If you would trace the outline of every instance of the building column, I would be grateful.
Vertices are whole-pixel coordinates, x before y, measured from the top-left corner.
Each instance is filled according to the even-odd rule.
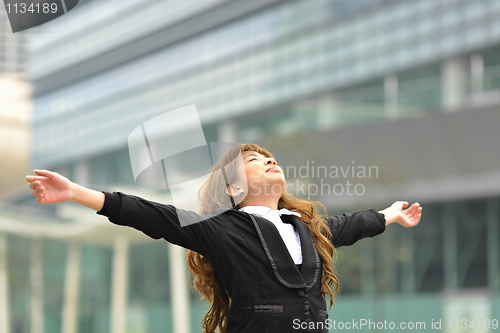
[[[498,243],[498,240],[500,236],[498,223],[499,219],[498,205],[500,201],[497,199],[489,199],[487,206],[487,237],[488,279],[488,286],[491,293],[498,293],[500,290],[500,273],[499,262],[500,254],[499,256],[500,247]]]
[[[30,299],[31,333],[43,333],[44,329],[43,291],[43,267],[42,263],[43,259],[42,254],[42,239],[31,239],[30,282],[31,286],[30,295],[31,301]]]
[[[10,333],[10,325],[9,302],[8,274],[8,257],[7,238],[6,234],[0,232],[0,333]]]
[[[441,100],[443,110],[448,111],[452,111],[462,106],[466,99],[467,89],[468,67],[469,66],[468,59],[462,56],[455,57],[445,60],[442,66]]]
[[[83,186],[89,186],[90,180],[90,169],[88,161],[84,160],[80,160],[82,161],[77,162],[74,167],[74,172],[75,182]]]
[[[400,241],[400,260],[402,261],[401,268],[401,288],[402,292],[407,294],[411,294],[415,293],[416,289],[415,268],[415,260],[414,253],[415,255],[414,237],[414,233],[408,232],[403,232],[406,230],[402,230]]]
[[[444,279],[444,290],[456,290],[458,287],[458,269],[457,265],[458,261],[458,251],[456,217],[456,210],[455,203],[448,203],[443,208],[443,220],[444,224],[443,233],[443,238]]]
[[[111,310],[110,327],[110,333],[125,333],[126,329],[126,318],[128,294],[128,260],[129,244],[128,239],[124,236],[119,235],[115,237],[113,253],[112,276]]]
[[[186,250],[179,246],[173,244],[169,244],[169,262],[171,297],[172,307],[173,328],[173,332],[180,333],[189,333],[190,331],[189,288],[188,282],[189,280],[189,276],[186,269]]]
[[[361,294],[372,297],[375,293],[375,285],[374,262],[374,246],[373,239],[366,239],[360,244],[359,248],[361,260],[360,272],[361,290]]]
[[[384,114],[387,119],[393,119],[399,117],[398,100],[398,78],[394,73],[393,75],[389,75],[384,78]]]
[[[408,259],[405,256],[405,245],[398,246],[398,229],[394,228],[391,228],[383,232],[388,242],[384,242],[381,248],[381,252],[383,253],[383,259],[380,264],[383,268],[380,272],[378,278],[385,282],[382,288],[382,292],[387,293],[394,293],[397,291],[398,275],[398,261],[404,262]],[[398,255],[397,259],[395,255],[395,250]]]
[[[471,82],[471,92],[472,96],[477,96],[482,94],[483,92],[484,65],[484,60],[481,54],[476,53],[471,56],[470,60]]]
[[[71,243],[68,250],[66,264],[65,280],[64,299],[62,318],[62,333],[77,333],[78,329],[78,311],[80,280],[81,250],[80,244],[76,243]]]
[[[317,128],[321,130],[330,129],[336,126],[340,121],[337,111],[339,108],[337,99],[335,93],[330,93],[318,99],[317,112]]]
[[[218,141],[220,142],[224,142],[237,143],[238,141],[238,135],[237,133],[238,127],[235,121],[236,120],[229,119],[224,121],[219,125],[218,130]]]

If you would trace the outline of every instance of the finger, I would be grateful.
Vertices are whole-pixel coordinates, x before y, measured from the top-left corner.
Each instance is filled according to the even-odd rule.
[[[415,205],[413,205],[406,210],[407,214],[412,215],[414,215],[415,214],[417,209]]]
[[[46,177],[36,176],[31,175],[27,175],[26,178],[27,181],[29,182],[33,182],[33,181],[46,179]]]
[[[30,188],[35,189],[39,187],[40,185],[41,187],[41,182],[39,181],[35,181],[31,183],[30,184]]]
[[[40,189],[36,189],[32,191],[32,195],[37,197],[41,195],[41,191]]]
[[[422,208],[418,202],[414,203],[412,206],[416,212],[417,211],[418,211],[422,209]]]
[[[41,195],[37,197],[37,203],[41,204],[44,203],[45,203],[45,199],[42,193]]]
[[[54,178],[54,174],[56,173],[46,170],[41,170],[35,169],[34,171],[37,175],[47,177],[49,179],[50,179]]]
[[[43,195],[44,188],[45,187],[42,186],[38,187],[32,191],[32,194],[35,196]]]

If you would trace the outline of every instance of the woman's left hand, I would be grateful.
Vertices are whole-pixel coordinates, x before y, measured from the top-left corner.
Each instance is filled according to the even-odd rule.
[[[404,208],[408,207],[409,203],[405,201],[396,201],[389,207],[379,212],[384,214],[386,221],[386,225],[388,225],[395,222],[407,228],[416,226],[419,222],[421,217],[422,208],[418,202],[411,205],[409,208],[405,209]]]

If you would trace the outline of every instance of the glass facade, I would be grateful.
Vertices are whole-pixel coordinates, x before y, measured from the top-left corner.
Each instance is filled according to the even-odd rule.
[[[94,2],[89,5],[84,4],[75,14],[68,18],[63,17],[39,28],[41,30],[65,30],[64,37],[57,34],[42,37],[34,36],[30,51],[37,54],[37,60],[30,68],[33,79],[49,75],[65,67],[79,63],[90,57],[98,55],[141,37],[146,36],[165,26],[172,25],[196,13],[228,0],[209,0],[201,2],[193,0],[189,1],[161,1],[143,0],[141,1],[110,1]],[[85,27],[84,32],[81,27]]]
[[[40,164],[66,162],[89,153],[117,149],[135,125],[164,112],[193,103],[197,104],[203,123],[210,124],[225,118],[255,112],[323,92],[333,91],[393,72],[402,71],[426,63],[439,61],[458,52],[470,52],[500,40],[500,23],[492,17],[500,10],[494,0],[465,5],[460,1],[419,1],[394,4],[337,21],[332,13],[335,1],[292,1],[260,12],[184,40],[163,49],[35,98],[35,137],[45,138],[43,145],[34,144],[34,161]],[[33,67],[48,68],[45,58],[34,53]],[[436,106],[436,96],[430,96],[424,108]],[[71,151],[65,147],[65,143],[72,147]],[[309,15],[297,15],[306,11]],[[462,31],[464,25],[471,28]]]

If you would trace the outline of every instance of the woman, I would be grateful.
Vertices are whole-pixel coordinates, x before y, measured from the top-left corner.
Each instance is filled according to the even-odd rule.
[[[210,301],[211,306],[202,323],[205,332],[215,332],[217,328],[222,332],[296,332],[298,328],[316,332],[328,332],[326,302],[328,295],[330,308],[338,291],[339,282],[332,269],[333,248],[354,244],[357,240],[382,233],[387,225],[395,222],[407,227],[416,226],[420,220],[422,209],[417,202],[407,209],[408,202],[398,201],[380,212],[373,209],[363,210],[327,218],[325,208],[320,202],[301,200],[287,192],[284,174],[271,153],[255,144],[239,144],[227,152],[215,166],[199,192],[201,208],[200,214],[118,192],[101,192],[82,187],[54,172],[35,169],[37,176],[26,176],[39,204],[73,201],[93,209],[116,224],[134,227],[155,239],[161,238],[187,248],[187,265],[194,278],[194,287]],[[326,215],[321,215],[318,206],[322,208]],[[333,293],[330,287],[336,285]]]

